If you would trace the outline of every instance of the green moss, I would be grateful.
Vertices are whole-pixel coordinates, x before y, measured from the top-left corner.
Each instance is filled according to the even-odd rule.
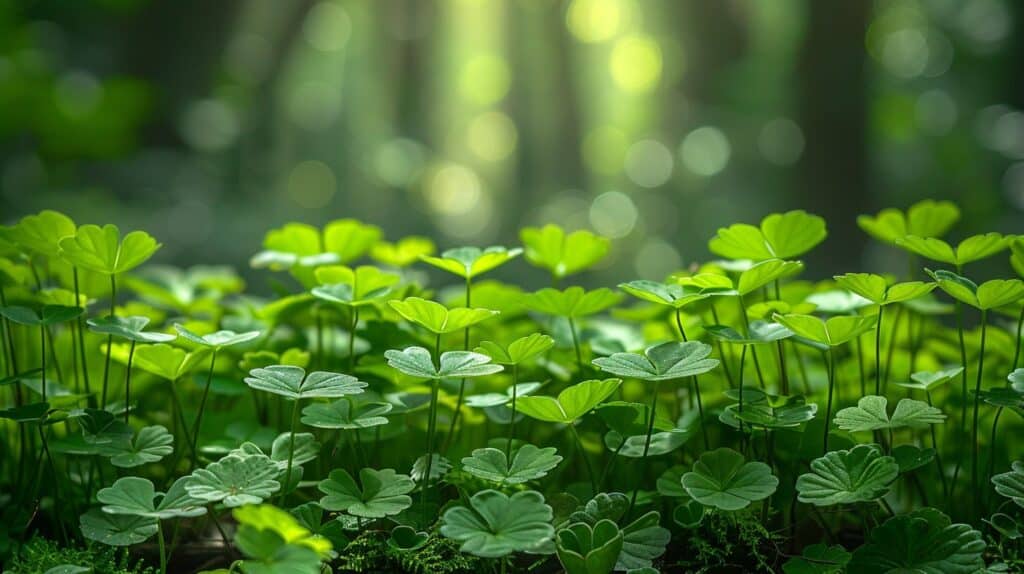
[[[416,551],[404,551],[392,548],[387,543],[388,533],[377,531],[371,531],[362,533],[340,552],[338,559],[334,564],[338,572],[390,572],[414,574],[475,574],[485,568],[484,560],[460,552],[458,543],[432,533],[424,545]]]
[[[42,574],[51,568],[63,565],[89,566],[94,574],[150,574],[156,571],[152,568],[143,566],[140,560],[132,560],[126,550],[99,545],[87,547],[75,546],[60,548],[57,543],[43,538],[37,537],[29,541],[12,560],[5,571],[14,574]]]

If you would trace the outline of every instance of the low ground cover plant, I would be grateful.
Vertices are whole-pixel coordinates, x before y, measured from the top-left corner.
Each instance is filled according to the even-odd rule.
[[[430,239],[409,236],[389,243],[376,226],[340,219],[320,228],[294,222],[269,231],[250,263],[272,279],[273,297],[253,296],[233,269],[207,266],[179,269],[146,263],[161,245],[147,233],[76,222],[47,210],[0,229],[0,449],[0,559],[12,572],[559,572],[596,574],[614,572],[961,573],[1022,571],[1023,455],[1019,443],[1024,404],[1021,340],[1024,312],[1024,237],[989,233],[947,242],[960,211],[948,202],[923,201],[904,211],[889,209],[857,220],[865,233],[906,256],[908,271],[900,275],[855,270],[830,278],[815,278],[799,258],[826,245],[826,221],[800,210],[721,228],[708,244],[716,258],[657,281],[622,278],[621,284],[588,290],[573,284],[614,248],[604,237],[551,225],[521,231],[522,246],[458,247],[437,253]],[[533,265],[549,273],[551,286],[518,285],[488,278],[489,271]],[[1009,259],[998,277],[978,277],[973,264],[982,259]]]

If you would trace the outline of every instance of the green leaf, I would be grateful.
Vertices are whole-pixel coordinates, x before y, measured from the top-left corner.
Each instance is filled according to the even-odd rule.
[[[1013,462],[1011,471],[993,476],[991,480],[995,487],[996,492],[1002,496],[1009,498],[1019,506],[1024,507],[1024,462],[1020,461]]]
[[[591,267],[605,257],[610,249],[611,241],[585,230],[580,230],[567,234],[560,226],[549,224],[541,228],[523,228],[519,234],[525,248],[525,257],[531,264],[548,270],[555,278],[563,278]]]
[[[952,297],[977,309],[986,310],[993,309],[1014,303],[1024,298],[1024,282],[1018,279],[1004,280],[998,279],[987,281],[979,286],[967,278],[945,270],[932,271],[928,270],[940,288]]]
[[[59,212],[51,210],[43,210],[37,214],[25,216],[15,225],[7,229],[5,233],[6,239],[15,243],[30,252],[51,258],[56,257],[60,250],[59,241],[64,238],[75,235],[76,231],[76,226],[73,220],[67,216]]]
[[[165,343],[176,339],[175,335],[157,332],[147,332],[142,330],[148,325],[150,318],[143,316],[106,316],[108,317],[88,319],[87,323],[92,332],[107,335],[111,335],[139,343]]]
[[[426,263],[464,278],[473,278],[479,276],[504,264],[522,253],[522,249],[517,248],[509,249],[499,246],[492,246],[485,249],[474,247],[463,247],[446,250],[440,257],[423,256],[419,258]]]
[[[306,548],[314,552],[321,558],[327,559],[331,556],[332,544],[327,538],[315,535],[312,531],[300,523],[296,517],[286,511],[269,504],[243,506],[233,510],[232,514],[241,527],[271,532],[279,536],[286,544]],[[239,545],[251,556],[265,553],[267,549],[253,549],[243,542]]]
[[[533,333],[527,336],[522,337],[510,343],[507,347],[503,347],[497,343],[490,341],[483,341],[474,351],[491,356],[492,362],[503,365],[518,365],[550,350],[554,346],[555,340],[550,336],[538,333]]]
[[[517,401],[517,409],[524,414],[541,421],[569,424],[586,414],[614,393],[622,380],[613,378],[602,380],[589,380],[571,386],[562,391],[557,398],[546,396],[531,396],[523,397]]]
[[[899,382],[897,384],[903,387],[928,392],[936,388],[949,382],[959,376],[963,370],[963,367],[956,367],[951,369],[933,372],[923,371],[916,372],[910,375],[911,382]]]
[[[303,368],[286,365],[274,365],[264,368],[253,369],[244,380],[247,385],[253,388],[295,400],[310,398],[333,398],[362,393],[367,384],[349,375],[318,371],[307,374]]]
[[[623,536],[616,524],[612,520],[602,519],[592,526],[583,522],[571,524],[558,532],[555,541],[557,556],[567,574],[609,574],[614,568],[623,545]]]
[[[887,493],[892,482],[898,477],[900,469],[893,457],[885,456],[873,445],[857,445],[853,449],[830,452],[810,463],[811,472],[800,475],[796,483],[800,501],[818,506],[827,506],[871,501],[881,497]]]
[[[892,455],[899,467],[899,473],[905,473],[920,468],[930,463],[935,459],[936,452],[933,448],[923,448],[913,445],[899,445],[892,448]]]
[[[706,358],[712,353],[712,346],[697,341],[677,342],[672,341],[648,347],[642,354],[628,353],[617,353],[593,360],[593,364],[606,372],[621,377],[637,378],[646,381],[658,381],[673,380],[703,374],[718,366],[719,360]]]
[[[12,306],[0,307],[0,314],[12,321],[19,324],[31,326],[48,326],[72,320],[84,312],[83,308],[58,305],[45,305],[38,311],[24,306]]]
[[[384,415],[388,414],[393,408],[393,404],[381,402],[360,402],[348,397],[329,403],[314,403],[309,405],[302,410],[301,423],[318,428],[352,430],[368,428],[388,424],[389,420]]]
[[[301,465],[318,458],[320,454],[320,444],[311,433],[294,433],[294,453],[292,460],[293,465]],[[275,462],[280,470],[286,471],[293,438],[290,432],[283,432],[273,441],[270,456],[271,460]]]
[[[510,403],[514,392],[517,397],[520,398],[531,394],[541,387],[541,383],[537,382],[518,383],[514,388],[510,387],[503,393],[488,393],[467,396],[465,402],[467,406],[478,408],[486,408],[502,406]]]
[[[157,520],[149,517],[108,514],[99,509],[93,509],[80,516],[80,527],[82,534],[85,538],[111,546],[129,546],[143,542],[157,533]]]
[[[103,506],[103,512],[120,515],[127,515],[158,519],[183,518],[200,516],[206,513],[204,502],[190,497],[185,488],[187,478],[178,479],[166,494],[155,492],[153,484],[149,480],[137,477],[125,477],[119,479],[110,487],[101,489],[97,494],[97,499]],[[155,502],[159,498],[159,505]]]
[[[810,545],[804,548],[802,555],[791,558],[783,565],[783,574],[841,574],[852,555],[840,545],[829,546],[821,543]]]
[[[341,548],[347,545],[349,541],[341,520],[329,519],[325,522],[324,517],[325,512],[317,502],[308,502],[293,508],[290,512],[295,518],[298,524],[313,534],[313,538],[324,538],[331,542],[334,547]]]
[[[204,347],[188,353],[183,349],[162,343],[141,346],[136,348],[132,363],[134,367],[169,381],[177,381],[193,370],[208,354],[209,350]],[[129,349],[127,344],[112,346],[112,358],[123,364],[127,364]]]
[[[620,401],[613,401],[597,406],[596,412],[609,428],[624,436],[646,435],[647,424],[650,407],[645,404]],[[657,410],[653,429],[660,431],[670,431],[676,427],[663,410]]]
[[[459,550],[473,555],[488,558],[502,557],[514,552],[534,550],[550,540],[555,531],[550,523],[553,516],[551,507],[544,503],[544,497],[536,491],[521,491],[510,496],[494,490],[484,490],[473,495],[469,501],[469,506],[456,506],[447,510],[442,517],[441,535],[463,543]]]
[[[173,437],[166,428],[160,425],[142,427],[134,438],[128,437],[124,440],[117,440],[101,446],[100,451],[102,455],[111,457],[110,462],[115,466],[121,468],[131,468],[158,461],[173,452]]]
[[[727,448],[721,448],[704,453],[694,465],[693,470],[682,476],[682,484],[691,497],[704,505],[728,511],[739,510],[748,506],[753,502],[769,497],[775,492],[779,482],[777,478],[772,475],[770,467],[760,462],[746,462],[742,454]]]
[[[321,285],[313,288],[311,292],[315,297],[330,302],[350,306],[361,306],[370,305],[376,300],[389,294],[395,284],[400,281],[400,277],[396,274],[384,272],[374,266],[360,266],[354,269],[343,266],[326,266],[315,269],[315,277]]]
[[[131,427],[122,421],[120,417],[107,410],[85,408],[78,421],[83,433],[83,437],[87,443],[97,445],[110,445],[130,441],[134,433]]]
[[[736,224],[729,227],[719,229],[715,237],[710,240],[709,249],[715,254],[731,259],[751,259],[757,261],[775,258],[787,259],[799,256],[811,250],[828,236],[824,219],[801,210],[795,210],[780,214],[771,214],[763,219],[759,228],[746,224]]]
[[[381,239],[382,231],[376,226],[363,223],[354,219],[339,219],[328,223],[323,230],[324,251],[337,255],[339,263],[347,263],[359,258],[366,253]]]
[[[797,261],[786,261],[779,259],[770,259],[758,263],[741,273],[737,286],[737,291],[741,296],[749,294],[774,281],[795,275],[803,271],[804,264]]]
[[[413,480],[407,476],[398,474],[392,469],[377,470],[364,467],[359,474],[360,486],[346,470],[338,469],[331,471],[328,478],[318,483],[318,488],[325,496],[320,499],[320,504],[325,510],[346,512],[352,515],[365,518],[380,518],[397,514],[411,506],[413,500],[408,495],[415,487]]]
[[[50,410],[50,404],[45,402],[23,405],[19,407],[9,407],[4,409],[0,409],[0,419],[7,419],[20,423],[44,422],[46,419]]]
[[[561,291],[553,288],[546,288],[523,296],[523,303],[528,309],[549,315],[572,318],[582,317],[595,314],[615,305],[621,300],[621,296],[607,288],[601,288],[591,291],[585,291],[582,287],[574,286]]]
[[[856,407],[848,407],[841,410],[835,415],[835,424],[842,430],[850,432],[865,432],[877,430],[894,429],[905,427],[914,428],[924,428],[931,424],[944,423],[946,416],[937,408],[931,407],[925,402],[909,399],[901,399],[897,405],[891,419],[887,413],[887,398],[880,396],[870,395],[861,398]]]
[[[449,309],[439,303],[416,297],[410,297],[403,300],[388,301],[389,305],[405,319],[422,327],[435,334],[445,334],[461,331],[469,327],[499,314],[499,312],[487,309],[477,308],[459,308]]]
[[[646,280],[636,280],[617,285],[621,290],[639,299],[661,305],[669,306],[675,309],[681,309],[691,304],[716,295],[726,295],[735,293],[732,289],[731,283],[727,286],[701,286],[696,284],[680,283],[663,283]]]
[[[656,511],[650,511],[629,524],[622,529],[623,537],[623,548],[619,555],[615,569],[630,571],[637,569],[650,568],[654,560],[664,554],[672,534],[666,529],[660,526],[660,513]]]
[[[505,451],[494,448],[483,448],[474,450],[471,456],[462,459],[463,471],[483,479],[500,484],[519,484],[542,478],[562,461],[562,457],[556,454],[557,449],[553,447],[539,448],[531,444],[524,444],[516,450],[510,463],[506,456]]]
[[[412,551],[421,548],[427,543],[429,536],[428,532],[417,531],[414,527],[403,525],[398,525],[392,529],[388,540],[388,544],[391,548],[404,551]]]
[[[914,572],[942,574],[974,574],[984,567],[982,556],[986,546],[981,534],[966,524],[952,524],[948,516],[932,508],[924,508],[909,513],[890,518],[882,525],[871,530],[869,540],[855,551],[847,567],[848,574],[875,574],[881,572]]]
[[[206,468],[194,470],[185,486],[187,493],[194,498],[207,502],[221,502],[229,508],[249,504],[257,504],[268,498],[282,486],[275,478],[279,472],[278,466],[266,455],[249,455],[245,456],[229,455],[216,462],[209,464]]]
[[[793,332],[779,323],[760,320],[750,322],[747,334],[743,335],[731,327],[722,325],[709,325],[704,328],[712,337],[729,343],[743,345],[755,345],[772,343],[793,336]]]
[[[654,457],[669,453],[683,446],[694,434],[692,428],[674,428],[667,431],[655,432],[651,435],[649,448],[647,448],[647,457]],[[606,434],[604,438],[605,446],[612,452],[627,458],[643,458],[647,441],[646,428],[642,434],[625,437],[613,430]]]
[[[762,394],[757,398],[758,391],[754,389],[745,389],[743,409],[741,413],[738,403],[728,405],[719,417],[720,421],[734,428],[740,429],[740,421],[752,427],[771,429],[794,429],[807,422],[812,421],[817,412],[817,404],[807,404],[804,396],[780,397],[772,397],[770,401],[766,395]],[[738,393],[734,396],[728,391],[727,396],[738,400]]]
[[[384,353],[389,366],[409,376],[420,378],[439,380],[445,378],[464,378],[484,376],[500,372],[503,368],[499,365],[491,364],[489,356],[478,353],[466,351],[453,351],[442,353],[439,366],[435,366],[432,360],[430,351],[422,347],[413,346],[402,350],[389,350]]]
[[[429,238],[420,236],[407,236],[394,243],[380,241],[372,247],[370,255],[375,260],[386,265],[398,268],[406,267],[420,260],[421,256],[427,256],[435,253],[435,245]]]
[[[960,211],[955,204],[948,201],[937,201],[928,199],[919,202],[910,207],[906,213],[891,208],[882,210],[877,216],[860,215],[857,220],[859,226],[870,235],[883,242],[893,243],[907,235],[916,235],[922,237],[939,237],[946,234],[960,218]]]
[[[161,245],[153,237],[142,231],[132,231],[122,238],[118,226],[107,224],[101,228],[95,225],[87,224],[78,228],[74,236],[65,237],[59,241],[62,256],[75,266],[107,275],[122,273],[131,270],[149,259]]]
[[[706,508],[698,502],[694,500],[689,500],[677,506],[673,511],[673,522],[685,529],[696,529],[701,523],[706,513]]]
[[[936,286],[935,284],[916,281],[911,282],[897,283],[890,286],[883,276],[866,273],[848,273],[844,275],[835,276],[836,284],[855,293],[876,304],[883,305],[892,304],[919,298],[932,291]]]
[[[858,310],[871,305],[871,301],[853,292],[841,289],[832,290],[817,292],[810,295],[805,299],[805,303],[813,305],[816,311],[827,314],[855,314]]]
[[[229,330],[220,330],[204,335],[200,335],[190,330],[183,325],[175,322],[174,328],[182,338],[201,346],[219,349],[245,343],[256,339],[261,335],[261,331],[250,331],[239,333]]]
[[[1004,236],[998,233],[988,233],[983,235],[975,235],[960,242],[955,249],[948,243],[940,239],[909,235],[896,240],[896,244],[903,248],[924,258],[959,267],[975,261],[989,257],[1007,248],[1013,236]]]
[[[846,343],[875,328],[878,319],[877,315],[864,316],[858,315],[851,316],[847,315],[833,316],[824,321],[812,315],[790,314],[783,315],[775,314],[773,319],[791,330],[795,335],[823,345],[838,346]]]

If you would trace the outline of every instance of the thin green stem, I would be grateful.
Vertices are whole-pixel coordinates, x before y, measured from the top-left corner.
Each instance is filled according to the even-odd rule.
[[[835,359],[833,347],[830,347],[828,351],[828,389],[827,406],[824,420],[823,453],[823,457],[828,451],[829,434],[831,419],[831,414],[833,397],[835,370]]]
[[[355,363],[355,344],[356,332],[358,327],[359,313],[358,307],[353,306],[351,309],[352,320],[349,332],[348,347],[348,361],[349,373],[354,375]]]
[[[434,435],[436,431],[436,424],[440,381],[436,379],[431,381],[431,393],[428,417],[427,444],[426,450],[425,471],[422,478],[421,497],[421,503],[425,506],[427,493],[430,481],[432,468],[433,457]],[[441,334],[437,333],[435,339],[434,360],[435,368],[440,369],[440,356]]]
[[[937,433],[935,425],[929,425],[932,444],[935,455],[936,465],[942,485],[944,499],[948,500],[949,491],[947,481],[942,463],[937,441]],[[928,405],[933,407],[930,391],[925,391]]]
[[[582,374],[584,369],[581,351],[575,324],[574,319],[570,316],[568,320],[575,352],[576,361],[578,369],[578,373]]]
[[[596,481],[596,477],[593,470],[589,459],[587,455],[575,424],[570,423],[569,427],[574,438],[579,453],[584,462],[592,488],[592,495],[598,493],[598,486]]]
[[[160,565],[160,574],[166,574],[167,566],[167,559],[162,521],[158,519],[157,522],[157,535],[159,551]]]
[[[898,306],[896,311],[891,330],[891,334],[888,343],[887,348],[885,365],[882,382],[883,392],[887,392],[890,378],[891,366],[895,347],[898,336],[898,332],[904,309],[902,306]]]
[[[46,372],[47,368],[46,355],[46,349],[45,326],[40,323],[41,371],[41,386],[42,402],[47,402],[47,387]]]
[[[721,341],[716,339],[715,341],[719,354],[722,358],[722,362],[723,370],[725,374],[727,383],[731,389],[734,385],[734,382],[729,364],[732,359],[732,354],[730,351],[727,358],[725,351],[728,347],[724,345]],[[712,317],[715,324],[720,324],[715,304],[712,301],[709,305]]]
[[[91,393],[89,374],[86,357],[84,337],[84,330],[83,315],[79,315],[76,319],[79,359],[83,382],[86,394],[89,395],[88,400],[91,406],[95,403],[95,399]],[[80,304],[80,300],[81,296],[80,292],[78,272],[77,266],[73,266],[73,282],[76,305]]]
[[[293,465],[295,444],[295,437],[298,420],[299,406],[300,400],[296,398],[293,405],[291,417],[290,429],[289,450],[285,476],[278,502],[280,506],[284,501],[286,494],[287,487],[291,481],[291,473]]]
[[[124,421],[127,425],[129,419],[130,407],[130,390],[132,367],[133,359],[136,345],[136,341],[132,340],[130,344],[129,354],[126,368],[125,383],[125,406]]]
[[[1024,327],[1024,306],[1023,304],[1019,315],[1016,330],[1016,336],[1014,356],[1011,371],[1016,370],[1018,366],[1021,352],[1022,327]]]
[[[979,452],[978,437],[980,394],[983,376],[987,328],[987,310],[981,310],[981,338],[975,389],[973,400],[972,433],[972,499],[976,517],[979,494],[978,473],[978,458]]]
[[[992,423],[989,448],[989,466],[986,484],[991,484],[991,480],[995,469],[997,430],[999,420],[1004,408],[1000,406],[997,410]]]
[[[192,461],[192,466],[194,469],[197,465],[198,440],[201,433],[201,425],[205,407],[212,382],[212,378],[215,368],[217,353],[219,349],[214,346],[201,400],[192,431],[192,445],[191,449]]]
[[[105,409],[107,405],[108,386],[111,358],[113,338],[111,333],[107,338],[106,354],[104,367],[103,382],[101,400],[101,408]],[[114,317],[116,312],[116,275],[111,272],[110,277],[111,288],[110,305],[110,317]]]
[[[443,446],[442,453],[446,453],[454,438],[461,416],[462,405],[464,401],[466,378],[460,379],[455,410],[452,416],[448,433]],[[470,309],[471,301],[471,279],[466,276],[465,289],[465,306]],[[468,352],[470,341],[470,327],[464,328],[464,341],[463,350]]]
[[[515,429],[517,410],[517,404],[518,364],[513,363],[512,368],[512,388],[511,413],[509,435],[506,450],[506,457],[507,461],[511,461],[511,454],[512,446],[515,434]]]
[[[881,355],[880,351],[881,345],[881,335],[883,328],[884,306],[879,304],[878,315],[878,321],[875,333],[875,395],[881,395],[881,374],[882,370],[881,363]]]
[[[641,464],[640,476],[642,480],[647,468],[647,457],[653,432],[653,428],[656,417],[656,411],[659,393],[659,382],[655,381],[649,411],[647,414],[646,426],[647,426],[644,446],[640,462]],[[629,506],[625,515],[627,518],[631,515],[639,491],[639,487],[633,489]]]

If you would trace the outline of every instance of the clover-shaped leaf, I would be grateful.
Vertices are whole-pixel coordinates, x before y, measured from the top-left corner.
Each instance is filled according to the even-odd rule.
[[[915,572],[943,574],[972,574],[984,567],[982,554],[986,546],[980,533],[967,524],[953,524],[948,516],[933,508],[923,508],[912,512],[890,518],[882,525],[871,530],[869,540],[854,552],[847,568],[848,574],[875,574],[879,572]]]
[[[111,514],[98,509],[93,509],[80,516],[80,527],[82,534],[85,538],[111,546],[128,546],[140,543],[148,539],[158,532],[157,519],[141,516]]]
[[[801,210],[796,210],[780,214],[772,214],[764,218],[759,228],[748,224],[735,224],[727,228],[720,228],[715,237],[709,241],[709,249],[715,254],[731,259],[751,259],[757,261],[774,258],[786,259],[796,257],[809,251],[826,238],[827,232],[824,219]]]
[[[275,365],[264,368],[253,369],[243,381],[252,388],[296,400],[308,398],[335,398],[362,393],[367,384],[349,375],[337,373],[318,371],[307,374],[305,370],[299,367],[287,365]]]
[[[445,378],[466,378],[490,375],[499,372],[503,369],[500,365],[492,364],[489,356],[469,351],[452,351],[442,353],[439,361],[440,365],[435,367],[429,351],[422,347],[413,346],[402,350],[389,350],[385,352],[385,356],[390,366],[409,376],[420,378],[439,380]]]
[[[546,396],[531,396],[523,397],[518,400],[517,407],[519,411],[528,416],[543,421],[569,424],[580,418],[613,394],[621,382],[621,379],[607,379],[603,380],[590,380],[575,384],[560,392],[557,398]]]
[[[73,220],[62,213],[51,210],[43,210],[37,214],[25,216],[16,224],[4,231],[4,238],[17,244],[28,251],[47,257],[56,257],[60,250],[59,241],[64,238],[75,235],[76,231],[76,226]]]
[[[730,326],[720,325],[709,325],[704,328],[711,336],[724,342],[741,345],[758,345],[767,344],[791,337],[795,333],[779,323],[757,320],[750,322],[746,335],[740,333]]]
[[[770,397],[755,389],[744,389],[744,405],[741,411],[738,402],[727,406],[719,417],[720,421],[738,430],[741,426],[740,422],[755,428],[775,429],[796,428],[814,418],[817,412],[817,404],[807,404],[804,396],[778,397]],[[730,398],[739,399],[738,392],[727,391],[726,395]]]
[[[471,456],[462,459],[463,471],[483,479],[501,484],[519,484],[542,478],[562,461],[562,457],[556,454],[557,449],[553,447],[539,448],[531,444],[524,444],[515,451],[510,462],[506,455],[505,451],[494,448],[483,448],[474,450]]]
[[[472,247],[462,247],[446,250],[439,257],[421,256],[421,260],[433,266],[465,278],[474,278],[502,265],[521,254],[523,250],[518,248],[510,249],[499,246],[493,246],[483,249]]]
[[[303,409],[301,423],[318,428],[353,430],[368,428],[388,424],[389,420],[384,415],[388,414],[393,408],[392,403],[380,402],[362,402],[346,397],[330,403],[313,403]]]
[[[230,455],[201,469],[194,470],[185,486],[187,493],[194,498],[206,502],[221,502],[229,508],[248,504],[257,504],[268,498],[282,486],[276,479],[279,473],[279,466],[267,456],[257,454],[244,456]]]
[[[505,347],[491,341],[483,341],[474,351],[490,356],[493,363],[505,365],[514,365],[519,364],[546,352],[554,346],[555,340],[550,336],[538,333],[533,333],[527,336],[519,338]]]
[[[77,420],[83,432],[83,437],[87,443],[95,445],[107,445],[123,443],[131,440],[134,433],[130,426],[112,412],[102,409],[85,408]]]
[[[472,495],[468,506],[455,506],[446,511],[442,518],[441,532],[443,536],[462,542],[460,550],[476,556],[491,558],[502,557],[514,552],[534,550],[550,540],[555,531],[550,523],[553,515],[551,507],[544,503],[544,497],[536,491],[520,491],[510,496],[494,490],[485,490]]]
[[[375,470],[368,467],[359,471],[359,485],[346,470],[340,469],[333,470],[327,479],[323,480],[318,484],[318,488],[325,496],[320,499],[320,505],[325,509],[331,511],[343,511],[355,516],[366,518],[380,518],[397,514],[412,505],[412,499],[408,495],[416,486],[409,476],[397,474],[393,469]]]
[[[712,350],[711,346],[697,341],[685,342],[676,342],[672,341],[648,347],[642,354],[630,353],[615,353],[610,356],[596,359],[592,362],[604,371],[617,376],[635,378],[647,381],[656,381],[673,380],[703,374],[718,366],[719,360],[707,358]]]
[[[591,267],[606,256],[610,248],[610,241],[585,230],[579,230],[567,234],[560,226],[549,224],[541,228],[525,228],[521,230],[520,236],[525,248],[525,257],[532,264],[547,270],[556,278],[563,278]]]
[[[191,352],[163,343],[139,346],[135,350],[132,363],[134,367],[169,381],[177,381],[193,370],[210,351],[204,347]],[[112,348],[112,358],[123,364],[127,364],[130,351],[127,344],[121,345],[115,344]]]
[[[188,478],[181,478],[174,482],[166,494],[156,492],[151,481],[138,477],[123,477],[114,482],[112,486],[101,489],[97,494],[97,499],[103,506],[102,511],[111,514],[137,516],[161,520],[173,518],[195,517],[206,513],[204,502],[190,496],[185,488]]]
[[[45,305],[37,310],[22,306],[10,306],[0,307],[0,315],[16,323],[31,326],[49,326],[69,321],[84,313],[84,308],[59,305]]]
[[[100,454],[111,457],[110,462],[115,466],[121,468],[131,468],[158,461],[173,452],[173,437],[165,427],[160,425],[155,425],[141,428],[135,437],[127,436],[122,440],[115,440],[107,444],[100,445]]]
[[[900,283],[889,285],[885,278],[879,275],[866,273],[848,273],[835,277],[837,285],[854,293],[878,305],[889,305],[919,298],[931,292],[936,286],[935,284],[916,281]]]
[[[240,333],[229,330],[220,330],[203,335],[199,335],[181,324],[175,323],[174,328],[182,338],[200,346],[219,349],[245,343],[256,339],[261,335],[260,331],[249,331]]]
[[[242,528],[249,528],[273,532],[279,536],[285,543],[310,549],[322,558],[327,558],[331,555],[332,545],[331,541],[325,537],[317,535],[305,526],[294,516],[286,511],[268,504],[242,506],[233,510],[232,514]]]
[[[323,229],[323,242],[325,251],[336,254],[340,263],[346,263],[357,259],[369,251],[381,238],[382,233],[379,227],[361,222],[354,219],[340,219],[329,222]]]
[[[406,267],[420,260],[422,256],[432,255],[435,251],[435,245],[429,238],[420,236],[407,236],[394,243],[383,241],[376,243],[371,249],[370,256],[375,260],[385,265],[398,268]]]
[[[878,319],[877,315],[864,316],[858,315],[839,315],[823,320],[811,315],[793,314],[780,315],[775,313],[774,320],[791,330],[795,335],[816,343],[832,347],[842,345],[875,328]]]
[[[684,445],[694,434],[692,428],[673,428],[669,430],[652,433],[648,442],[645,428],[642,434],[624,437],[618,432],[613,430],[605,434],[604,440],[606,447],[619,456],[630,458],[644,458],[646,450],[646,456],[659,456],[673,451]]]
[[[810,463],[811,472],[800,475],[796,484],[800,501],[818,506],[825,506],[863,502],[874,500],[886,494],[890,485],[899,475],[900,468],[893,457],[882,455],[878,448],[872,445],[857,445],[853,449],[830,452]]]
[[[798,274],[804,270],[804,264],[797,261],[786,261],[779,259],[769,259],[758,263],[745,270],[741,274],[737,284],[737,291],[739,295],[746,295],[754,292],[772,282]]]
[[[138,343],[166,343],[175,339],[176,335],[164,333],[143,331],[150,321],[149,317],[141,316],[107,316],[107,317],[87,319],[87,324],[93,332],[106,335],[112,335],[120,338]]]
[[[92,271],[109,275],[122,273],[131,270],[147,260],[161,245],[147,233],[140,231],[131,231],[122,238],[118,226],[107,224],[101,228],[95,225],[87,224],[78,228],[73,236],[65,237],[59,241],[62,256],[74,265]]]
[[[804,548],[802,554],[791,558],[783,564],[783,574],[840,574],[851,558],[852,554],[839,545],[829,546],[825,544],[813,544]]]
[[[607,574],[613,570],[623,545],[623,536],[615,522],[603,518],[592,526],[584,522],[574,523],[558,531],[555,542],[558,558],[567,574]]]
[[[292,465],[301,465],[316,459],[320,454],[320,444],[312,433],[295,433],[293,437],[288,431],[277,435],[272,444],[270,458],[282,471],[287,470],[289,455],[294,443],[294,453],[292,457]]]
[[[942,290],[952,297],[975,308],[985,311],[1012,304],[1024,298],[1024,281],[1017,279],[1004,280],[1000,279],[993,279],[978,285],[967,278],[945,270],[928,271]]]
[[[991,480],[994,485],[997,493],[1012,500],[1019,506],[1024,507],[1024,462],[1014,460],[1011,471],[993,476]]]
[[[856,407],[848,407],[841,410],[835,415],[835,423],[840,429],[850,432],[860,432],[907,427],[912,428],[924,428],[931,424],[939,424],[944,422],[946,417],[938,408],[932,407],[924,402],[911,399],[901,399],[890,419],[886,409],[887,399],[881,396],[870,395],[860,398]]]
[[[769,497],[775,492],[779,482],[767,465],[759,462],[746,462],[742,454],[727,448],[720,448],[703,454],[694,465],[693,470],[682,476],[682,484],[691,497],[704,505],[728,511],[739,510],[746,507],[753,502]]]
[[[937,201],[929,199],[914,204],[904,213],[899,210],[891,208],[884,209],[875,216],[862,215],[857,218],[858,225],[871,236],[883,242],[894,243],[908,235],[914,235],[922,237],[941,237],[960,219],[960,209],[950,201]]]
[[[391,548],[404,551],[412,551],[423,547],[429,539],[429,535],[427,532],[419,531],[410,526],[404,525],[398,525],[392,529],[388,540],[388,544]]]
[[[949,382],[960,375],[964,367],[957,367],[950,369],[932,372],[926,371],[921,371],[910,374],[911,382],[899,382],[897,384],[903,387],[928,392],[936,388]]]
[[[621,435],[628,436],[643,435],[645,439],[649,418],[650,406],[645,404],[620,401],[611,401],[598,406],[595,411],[608,427]],[[657,431],[671,431],[676,427],[664,411],[659,409],[656,413],[652,428]]]
[[[498,311],[480,308],[467,308],[463,307],[450,309],[436,302],[416,297],[410,297],[403,300],[394,300],[387,303],[405,319],[422,327],[435,334],[445,334],[461,331],[480,322],[499,314]]]
[[[373,266],[361,266],[354,269],[343,266],[327,266],[316,269],[315,276],[321,284],[310,291],[315,297],[330,302],[353,307],[369,305],[376,300],[389,294],[392,288],[401,278],[397,275],[385,272]]]
[[[642,300],[678,309],[683,308],[693,303],[718,295],[724,295],[735,294],[730,283],[726,286],[703,286],[691,283],[663,283],[646,280],[635,280],[617,286],[623,291]]]
[[[582,287],[574,286],[561,291],[553,288],[546,288],[523,296],[523,303],[528,309],[549,315],[572,318],[582,317],[598,313],[618,303],[622,299],[620,295],[606,288],[601,288],[586,292]]]
[[[524,382],[508,388],[504,393],[487,393],[467,396],[465,402],[467,406],[478,408],[483,408],[496,407],[508,404],[512,401],[513,394],[519,398],[530,395],[541,387],[541,383],[537,382]]]
[[[908,235],[896,240],[896,244],[910,252],[931,260],[959,267],[971,262],[986,258],[999,252],[1008,247],[1013,236],[1004,236],[998,233],[988,233],[983,235],[972,236],[962,241],[954,248],[949,243],[937,238]]]

